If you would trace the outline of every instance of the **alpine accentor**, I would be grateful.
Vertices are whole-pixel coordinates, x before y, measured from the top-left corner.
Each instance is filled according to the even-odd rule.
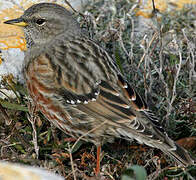
[[[166,133],[159,124],[159,120],[148,108],[145,102],[126,80],[120,72],[111,56],[93,40],[88,37],[80,27],[78,22],[73,18],[72,14],[62,7],[58,5],[50,3],[40,3],[33,6],[26,10],[20,18],[7,21],[4,23],[23,26],[28,49],[25,56],[24,73],[29,94],[38,108],[48,120],[63,131],[74,137],[78,138],[82,136],[83,140],[92,142],[98,146],[98,159],[102,142],[109,141],[115,137],[122,137],[128,140],[135,139],[141,143],[160,149],[164,152],[172,157],[179,163],[184,166],[194,164],[194,161],[185,150],[168,137]],[[99,173],[99,159],[96,167]]]

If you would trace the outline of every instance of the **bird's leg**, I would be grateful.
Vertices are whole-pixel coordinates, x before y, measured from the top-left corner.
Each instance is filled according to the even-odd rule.
[[[101,149],[101,145],[97,146],[97,159],[95,172],[96,176],[98,176],[100,172],[100,159]]]

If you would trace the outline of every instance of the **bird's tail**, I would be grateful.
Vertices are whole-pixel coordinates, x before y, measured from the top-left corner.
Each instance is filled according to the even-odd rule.
[[[196,165],[196,159],[191,156],[186,150],[177,144],[175,142],[176,148],[175,150],[163,151],[167,154],[176,160],[179,164],[183,166]]]

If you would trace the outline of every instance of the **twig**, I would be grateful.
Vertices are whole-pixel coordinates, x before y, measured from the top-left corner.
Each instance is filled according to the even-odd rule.
[[[30,123],[31,123],[33,131],[33,142],[36,155],[37,160],[39,156],[39,147],[37,141],[37,133],[35,123],[37,119],[37,117],[38,116],[34,115],[36,111],[36,106],[32,107],[31,106],[29,101],[29,112],[31,113],[28,113],[27,118]]]
[[[147,178],[147,180],[154,180],[163,172],[169,169],[171,167],[168,166],[166,167],[162,169],[161,168],[158,174],[157,171],[154,172],[150,174]]]
[[[74,9],[72,5],[66,0],[64,0],[67,5],[71,8],[73,12],[78,14],[82,16],[84,19],[85,17],[85,15],[81,13]]]
[[[84,137],[90,133],[102,127],[107,121],[106,120],[98,126],[92,129],[86,133],[79,137],[72,147],[71,149],[73,150],[78,142]]]
[[[2,157],[4,153],[3,152],[4,148],[14,146],[21,144],[23,144],[21,142],[18,142],[10,144],[6,145],[3,145],[1,148],[1,157]]]
[[[72,172],[74,179],[74,180],[78,180],[76,178],[74,166],[72,154],[72,148],[70,148],[70,144],[68,142],[68,147],[67,151],[69,152],[71,164]]]
[[[144,57],[145,59],[146,55],[148,55],[148,53],[149,49],[154,41],[157,37],[157,33],[154,33],[154,34],[151,40],[148,44],[147,48],[146,49],[142,48],[144,49],[144,53],[141,59],[140,60],[137,68],[139,68],[141,64],[144,60]],[[146,37],[145,35],[144,39]],[[145,42],[145,39],[144,40]]]
[[[196,65],[195,63],[196,63],[195,61],[196,57],[195,50],[194,52],[195,45],[191,44],[186,35],[185,30],[186,29],[182,29],[182,31],[184,38],[185,38],[188,45],[188,49],[190,53],[189,57],[190,61],[189,59],[190,66],[189,77],[189,88],[190,92],[192,90],[192,86],[191,86],[193,78],[194,75],[196,78],[196,73],[194,69]],[[191,61],[192,58],[192,63]]]
[[[127,16],[131,23],[132,31],[130,33],[130,41],[132,42],[129,43],[131,47],[130,46],[129,55],[129,59],[132,61],[130,61],[132,65],[133,63],[133,59],[134,55],[133,50],[134,45],[133,41],[135,37],[134,38],[135,32],[134,34],[135,25],[134,20],[131,15],[127,14]]]
[[[182,64],[182,54],[179,49],[179,64],[177,64],[178,68],[177,69],[176,76],[175,76],[173,85],[172,96],[170,103],[172,105],[176,97],[176,84],[178,79]]]

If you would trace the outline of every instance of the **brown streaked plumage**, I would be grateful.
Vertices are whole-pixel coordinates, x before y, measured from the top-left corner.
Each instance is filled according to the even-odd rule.
[[[159,149],[174,158],[180,164],[184,166],[195,164],[193,160],[185,149],[179,146],[167,136],[166,132],[161,127],[157,118],[148,108],[145,102],[124,78],[116,66],[115,63],[105,50],[92,40],[80,29],[79,25],[69,12],[61,6],[48,3],[42,3],[31,6],[19,19],[7,21],[4,23],[24,26],[24,31],[28,46],[28,50],[25,57],[24,74],[29,93],[37,106],[47,119],[63,131],[77,138],[82,135],[86,134],[82,139],[92,142],[97,145],[101,145],[104,141],[108,141],[115,137],[122,137],[126,139],[135,139],[140,142]]]

